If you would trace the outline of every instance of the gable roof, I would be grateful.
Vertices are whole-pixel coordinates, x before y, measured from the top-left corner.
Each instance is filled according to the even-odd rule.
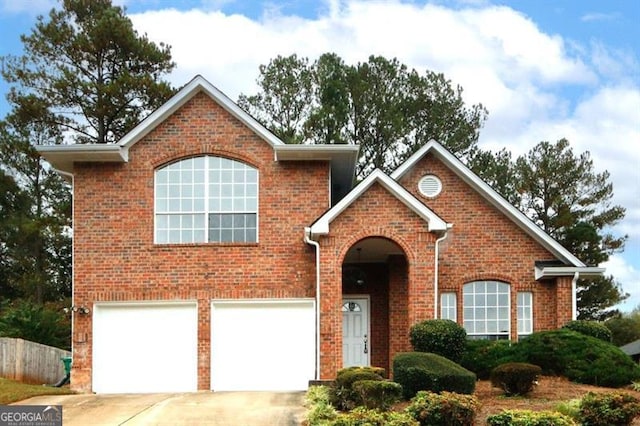
[[[578,268],[585,268],[585,272],[590,272],[598,275],[605,271],[602,268],[586,268],[586,265],[529,219],[526,215],[510,203],[467,167],[456,157],[435,140],[431,140],[415,153],[394,171],[390,176],[395,180],[399,180],[408,172],[425,156],[430,153],[441,161],[461,179],[465,182],[487,201],[512,221],[527,234],[565,263]]]
[[[164,104],[144,119],[115,144],[78,144],[37,146],[37,151],[57,170],[68,174],[73,172],[73,163],[78,162],[108,162],[125,163],[129,161],[129,149],[200,92],[205,93],[224,109],[250,129],[274,149],[276,161],[319,160],[328,160],[331,165],[332,181],[342,188],[342,195],[351,188],[359,147],[355,145],[333,145],[329,147],[322,145],[287,145],[202,76],[197,75]]]
[[[329,233],[330,225],[332,221],[336,218],[348,207],[352,204],[375,183],[378,183],[405,205],[428,223],[428,231],[445,231],[452,227],[422,203],[396,181],[392,179],[379,169],[375,169],[372,173],[353,189],[335,205],[321,216],[311,225],[310,229],[311,235],[325,235]]]
[[[640,354],[640,339],[639,339],[622,346],[619,347],[625,353],[631,356]]]

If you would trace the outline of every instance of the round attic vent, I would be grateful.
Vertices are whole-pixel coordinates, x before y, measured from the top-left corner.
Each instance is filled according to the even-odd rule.
[[[439,178],[433,175],[426,175],[420,179],[418,184],[418,188],[421,194],[427,197],[434,197],[440,194],[442,187],[442,183]]]

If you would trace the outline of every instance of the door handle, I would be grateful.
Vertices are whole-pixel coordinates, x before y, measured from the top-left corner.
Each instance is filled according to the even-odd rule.
[[[367,354],[368,352],[368,346],[367,348],[368,341],[367,334],[364,334],[364,353]]]

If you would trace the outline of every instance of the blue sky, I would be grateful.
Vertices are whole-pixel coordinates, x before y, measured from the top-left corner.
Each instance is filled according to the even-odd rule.
[[[372,53],[395,58],[419,71],[429,69],[440,72],[464,89],[464,97],[469,104],[481,102],[489,109],[489,119],[481,133],[480,142],[484,148],[495,149],[506,147],[518,156],[542,140],[555,141],[564,137],[569,139],[575,152],[590,151],[597,171],[610,171],[615,193],[614,203],[627,207],[627,218],[611,231],[617,235],[629,234],[625,253],[614,255],[605,266],[632,296],[621,308],[627,311],[640,304],[640,24],[640,1],[614,0],[425,1],[288,0],[254,1],[226,0],[114,0],[116,4],[125,5],[136,29],[153,40],[170,43],[177,68],[169,78],[176,87],[184,84],[196,74],[201,74],[234,100],[241,93],[254,93],[258,66],[276,56],[294,53],[314,59],[324,52],[334,51],[348,62],[363,61]],[[51,0],[0,0],[0,56],[21,53],[20,34],[29,33],[37,14],[46,14],[56,3]],[[0,81],[0,119],[9,111],[4,96],[9,88]]]

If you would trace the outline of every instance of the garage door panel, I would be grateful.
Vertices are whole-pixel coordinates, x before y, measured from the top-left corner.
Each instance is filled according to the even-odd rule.
[[[196,303],[182,304],[153,304],[119,304],[97,305],[94,311],[93,372],[93,390],[100,393],[165,392],[197,391],[197,307]]]
[[[213,390],[302,390],[307,388],[308,381],[314,377],[315,369],[315,318],[313,301],[298,301],[213,303],[212,311],[211,362],[211,381]]]

